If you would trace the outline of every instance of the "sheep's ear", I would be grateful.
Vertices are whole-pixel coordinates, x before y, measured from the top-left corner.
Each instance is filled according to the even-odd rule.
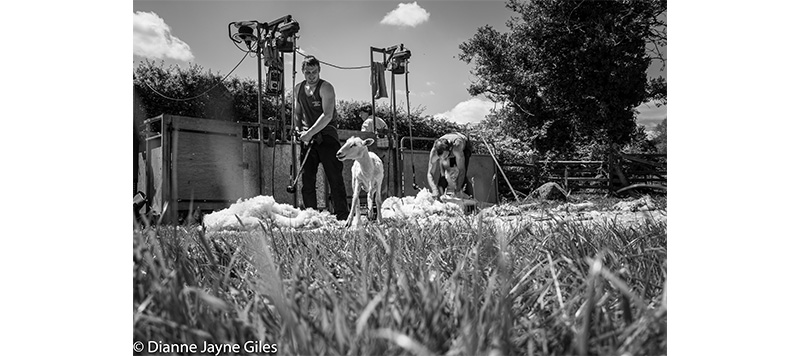
[[[367,138],[364,142],[365,146],[369,146],[373,144],[374,143],[374,139],[370,138]]]

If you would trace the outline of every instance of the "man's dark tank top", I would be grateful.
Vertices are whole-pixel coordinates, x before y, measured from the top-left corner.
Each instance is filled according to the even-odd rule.
[[[306,128],[310,128],[323,113],[322,100],[320,93],[320,88],[324,80],[319,79],[311,97],[307,95],[305,90],[306,80],[300,83],[301,92],[298,92],[298,99],[301,104],[303,119],[303,123]],[[338,140],[338,135],[335,124],[338,117],[335,108],[333,117],[329,123],[319,132],[323,135],[331,136]]]

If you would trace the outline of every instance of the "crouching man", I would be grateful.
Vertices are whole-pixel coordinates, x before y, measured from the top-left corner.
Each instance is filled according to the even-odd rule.
[[[427,174],[427,180],[432,193],[436,197],[446,194],[455,194],[463,192],[471,196],[473,194],[471,185],[467,181],[466,176],[470,158],[472,154],[472,147],[469,139],[465,134],[459,133],[448,133],[437,139],[434,143],[433,147],[430,152],[428,169]],[[435,180],[436,170],[440,176]]]

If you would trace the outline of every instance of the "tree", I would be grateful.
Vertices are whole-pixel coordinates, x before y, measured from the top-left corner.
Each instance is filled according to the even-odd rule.
[[[632,135],[632,138],[630,142],[621,148],[621,151],[625,153],[659,153],[656,144],[656,142],[652,135],[646,129],[644,125],[637,125],[636,129]]]
[[[221,75],[203,71],[202,67],[195,64],[185,68],[174,65],[165,68],[163,61],[158,64],[146,59],[134,69],[134,117],[135,123],[162,114],[168,114],[231,121],[258,122],[257,103],[258,86],[255,80],[232,77],[225,80]],[[275,115],[276,111],[268,96],[264,96],[262,103],[262,114],[264,119]]]
[[[504,129],[513,129],[514,136],[528,141],[533,149],[540,153],[573,153],[580,142],[623,145],[629,142],[636,131],[635,108],[648,99],[659,99],[666,104],[666,81],[648,81],[646,71],[652,60],[650,47],[666,44],[666,22],[659,16],[666,11],[666,0],[610,2],[604,1],[562,2],[509,0],[505,6],[519,14],[507,22],[511,32],[501,33],[489,26],[480,27],[473,37],[460,45],[460,59],[475,66],[472,72],[478,79],[467,88],[471,95],[485,95],[493,100],[509,102],[510,110],[505,111],[502,125]]]
[[[666,118],[656,126],[655,131],[655,136],[653,140],[658,151],[656,152],[666,154],[667,152],[667,120]]]

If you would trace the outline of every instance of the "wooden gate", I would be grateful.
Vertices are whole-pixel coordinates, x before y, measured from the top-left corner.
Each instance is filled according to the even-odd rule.
[[[202,119],[164,114],[145,121],[146,159],[145,179],[139,183],[145,185],[142,190],[150,197],[150,208],[157,213],[163,214],[167,222],[178,216],[178,212],[196,209],[207,211],[216,210],[227,207],[243,196],[243,185],[242,132],[240,124],[216,120]]]

